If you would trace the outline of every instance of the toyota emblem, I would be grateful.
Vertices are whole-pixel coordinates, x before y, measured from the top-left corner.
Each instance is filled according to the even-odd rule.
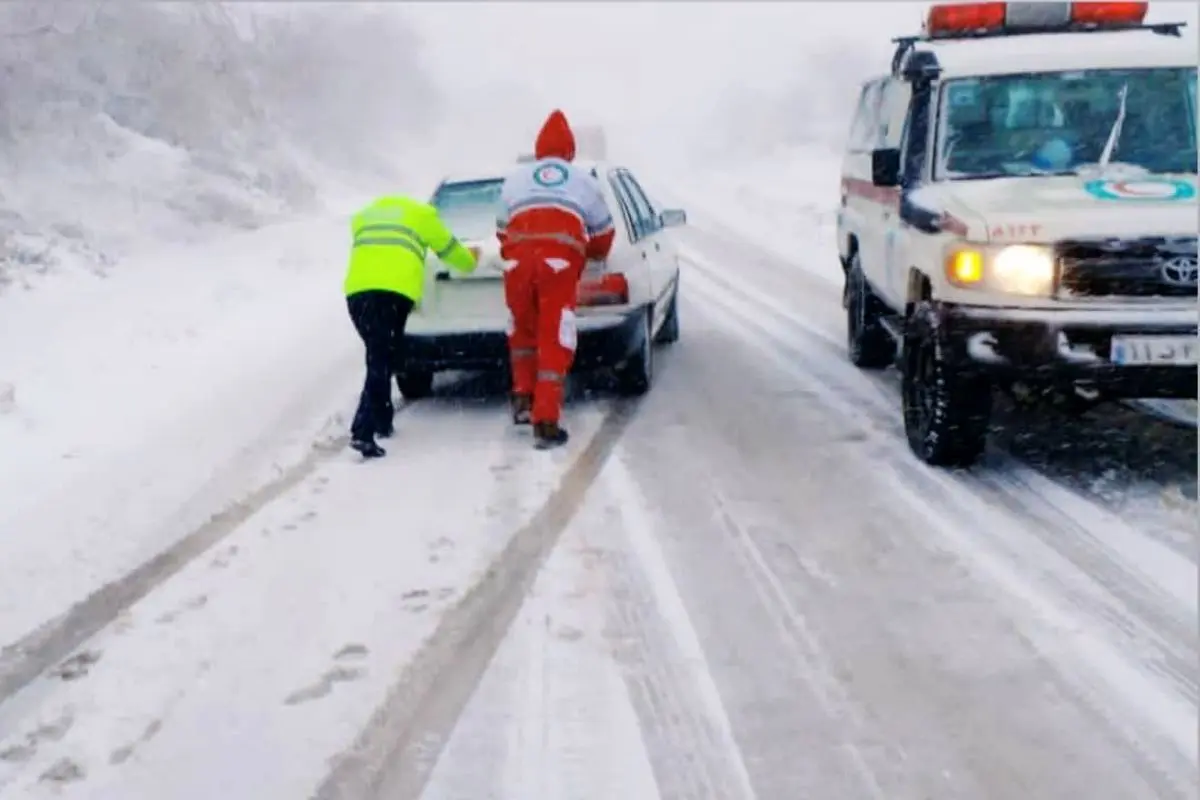
[[[1196,286],[1199,270],[1197,258],[1189,256],[1180,256],[1164,260],[1161,264],[1161,274],[1164,282],[1177,286]]]

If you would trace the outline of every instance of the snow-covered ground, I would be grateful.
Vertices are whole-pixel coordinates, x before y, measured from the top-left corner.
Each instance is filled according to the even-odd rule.
[[[1092,452],[1030,451],[1002,435],[983,475],[958,477],[914,467],[899,433],[894,386],[866,378],[844,362],[826,195],[827,154],[796,152],[681,178],[660,192],[688,207],[683,340],[662,355],[659,387],[637,409],[578,395],[568,417],[576,435],[569,450],[544,458],[506,424],[502,385],[451,375],[434,398],[401,412],[390,459],[363,467],[340,446],[361,358],[338,294],[345,221],[319,216],[184,248],[146,250],[106,278],[51,275],[41,289],[0,297],[0,360],[12,390],[0,422],[4,492],[0,522],[0,640],[0,796],[118,798],[149,796],[514,798],[537,794],[567,798],[774,797],[820,792],[839,797],[1008,796],[1020,780],[1045,787],[1045,796],[1187,797],[1194,780],[1195,563],[1191,548],[1195,451],[1168,444],[1142,452],[1128,444],[1113,494],[1077,486],[1056,471]],[[1095,466],[1077,471],[1087,482],[1107,479]]]
[[[4,64],[22,72],[0,118],[0,336],[0,798],[410,797],[424,800],[853,797],[1196,797],[1196,433],[1120,409],[1075,422],[1002,410],[984,469],[962,476],[917,467],[903,445],[894,380],[864,376],[845,362],[833,224],[840,155],[828,147],[783,145],[656,176],[655,195],[687,208],[681,342],[661,352],[656,390],[640,403],[620,403],[594,387],[572,395],[569,448],[545,455],[506,423],[503,380],[446,375],[434,397],[401,410],[387,460],[364,466],[346,452],[344,433],[361,375],[361,350],[340,297],[348,209],[370,188],[375,165],[415,192],[427,188],[452,151],[485,160],[510,146],[476,149],[468,126],[452,125],[424,144],[399,95],[361,119],[358,106],[403,72],[405,28],[296,8],[22,5],[0,10]],[[186,24],[212,38],[188,53],[225,65],[199,84],[182,84],[160,55]],[[142,29],[148,48],[130,61],[101,32]],[[183,90],[225,98],[207,120],[184,115]],[[511,102],[478,92],[475,123],[511,114]],[[362,126],[395,134],[359,150],[350,146]],[[397,91],[425,96],[419,74]],[[343,52],[316,43],[357,41]]]

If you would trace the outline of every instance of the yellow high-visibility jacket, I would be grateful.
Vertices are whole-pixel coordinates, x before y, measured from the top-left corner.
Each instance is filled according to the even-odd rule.
[[[352,222],[353,242],[343,288],[347,296],[370,290],[380,290],[396,292],[418,302],[422,299],[425,281],[425,264],[428,250],[432,250],[437,257],[453,268],[468,273],[476,268],[477,262],[473,253],[460,243],[443,222],[432,205],[404,196],[386,196],[378,199],[354,215]]]

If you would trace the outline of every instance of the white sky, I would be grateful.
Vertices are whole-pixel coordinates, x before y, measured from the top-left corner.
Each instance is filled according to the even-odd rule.
[[[529,140],[549,108],[560,105],[574,121],[603,120],[613,141],[651,143],[656,150],[669,146],[673,140],[691,139],[716,109],[740,94],[781,94],[807,83],[829,78],[806,67],[806,58],[813,49],[867,50],[883,71],[892,51],[891,36],[917,32],[929,4],[902,2],[640,2],[565,0],[561,2],[440,2],[410,3],[394,6],[417,24],[425,37],[426,58],[452,90],[492,107],[493,114],[512,105],[496,137]],[[1151,2],[1149,20],[1178,19],[1197,25],[1197,2]]]

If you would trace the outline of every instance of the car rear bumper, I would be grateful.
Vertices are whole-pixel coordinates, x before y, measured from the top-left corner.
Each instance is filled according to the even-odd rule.
[[[509,362],[507,333],[502,329],[484,329],[462,332],[410,332],[405,334],[405,357],[406,369],[426,371],[507,369]],[[645,307],[614,314],[592,315],[578,318],[578,343],[573,370],[591,370],[617,366],[639,349],[644,331]]]
[[[938,315],[951,362],[1002,379],[1040,384],[1085,385],[1112,397],[1196,398],[1197,394],[1197,365],[1187,364],[1122,365],[1112,361],[1113,336],[1197,337],[1197,309],[1184,306],[1158,309],[1068,309],[1003,309],[943,304]]]

